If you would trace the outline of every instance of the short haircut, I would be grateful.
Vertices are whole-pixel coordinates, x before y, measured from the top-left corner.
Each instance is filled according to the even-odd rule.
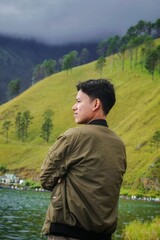
[[[105,115],[107,115],[111,108],[112,108],[116,101],[114,86],[113,85],[109,80],[105,79],[91,79],[83,82],[79,82],[76,86],[78,91],[80,90],[86,94],[91,98],[95,99],[97,98],[101,101],[103,110]]]

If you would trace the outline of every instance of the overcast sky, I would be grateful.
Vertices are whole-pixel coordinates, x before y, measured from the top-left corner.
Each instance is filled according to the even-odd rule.
[[[33,38],[40,41],[51,44],[59,44],[92,41],[102,39],[115,34],[124,35],[129,27],[135,24],[140,20],[155,22],[160,16],[160,0],[0,0],[0,34],[5,34],[12,36],[27,38]]]

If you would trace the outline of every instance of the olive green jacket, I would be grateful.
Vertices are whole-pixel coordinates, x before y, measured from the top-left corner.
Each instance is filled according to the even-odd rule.
[[[111,233],[115,231],[117,224],[118,201],[123,175],[126,169],[126,157],[124,144],[118,136],[106,127],[98,125],[85,125],[77,128],[70,129],[60,136],[49,152],[45,159],[41,169],[40,179],[43,188],[52,191],[50,204],[47,211],[44,225],[42,230],[42,234],[45,235],[50,233],[50,227],[51,223],[63,223],[67,225],[80,227],[86,230],[98,233],[104,232],[107,233]]]

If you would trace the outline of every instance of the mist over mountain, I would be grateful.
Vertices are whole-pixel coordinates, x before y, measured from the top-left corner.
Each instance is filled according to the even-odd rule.
[[[0,1],[0,34],[4,34],[10,36],[14,36],[26,38],[32,38],[51,45],[66,44],[84,42],[89,42],[95,40],[99,41],[100,39],[117,34],[122,36],[130,26],[142,19],[146,21],[155,21],[155,19],[159,18],[160,8],[159,0],[133,0],[135,1],[121,0],[70,0],[65,1],[59,0],[50,1],[52,0],[29,0],[25,1],[15,0],[7,0],[3,1]]]
[[[61,1],[59,0],[50,1],[52,0],[29,0],[25,1],[13,0],[0,1],[0,89],[0,103],[4,103],[8,100],[6,96],[7,86],[11,80],[21,79],[21,91],[23,91],[31,85],[32,73],[34,66],[46,59],[52,59],[57,60],[61,58],[66,54],[73,50],[81,51],[83,47],[89,50],[89,61],[97,59],[96,47],[98,42],[109,37],[116,35],[123,36],[129,27],[142,19],[148,22],[153,22],[159,17],[160,7],[159,0],[149,1],[151,0],[136,0],[132,1],[122,0],[76,0]]]
[[[96,59],[98,55],[97,54],[97,42],[85,43],[81,43],[62,45],[49,45],[32,40],[28,40],[0,35],[0,104],[4,103],[8,101],[7,96],[7,86],[11,80],[19,79],[20,81],[21,92],[22,92],[32,85],[32,75],[34,67],[38,64],[42,63],[46,59],[53,59],[57,61],[65,55],[69,53],[70,51],[75,50],[80,53],[84,47],[89,51],[89,56],[88,61],[92,61]]]

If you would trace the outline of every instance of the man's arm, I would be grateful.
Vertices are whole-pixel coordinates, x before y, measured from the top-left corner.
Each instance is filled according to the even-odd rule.
[[[50,150],[47,155],[45,159],[41,168],[40,179],[41,184],[43,188],[47,190],[52,191],[54,187],[58,182],[61,178],[65,176],[67,172],[66,161],[67,156],[69,151],[69,144],[70,146],[68,139],[64,136],[60,136]]]

